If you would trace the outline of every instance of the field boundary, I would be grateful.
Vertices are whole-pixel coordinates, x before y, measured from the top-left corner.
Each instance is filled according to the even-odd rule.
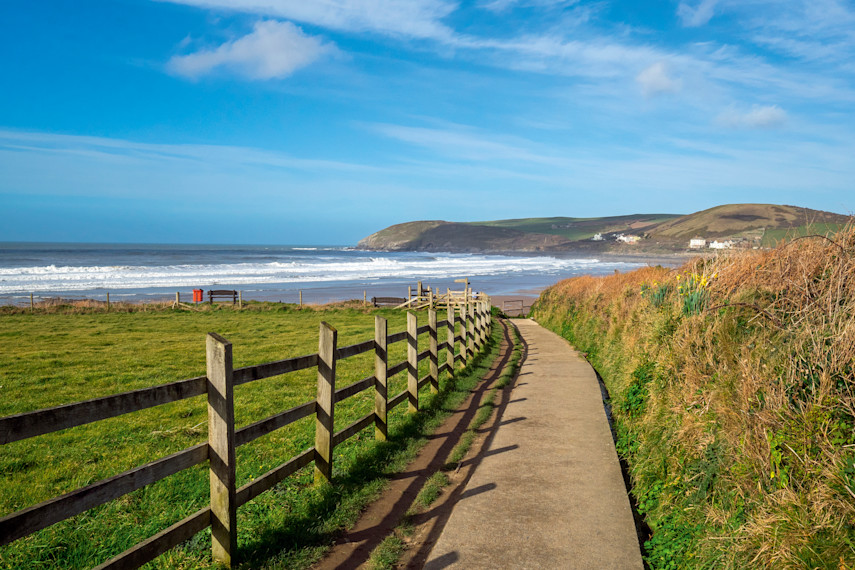
[[[406,330],[389,334],[385,317],[375,316],[375,338],[339,348],[336,329],[324,321],[320,323],[318,353],[235,369],[232,365],[232,343],[213,332],[206,337],[206,375],[134,391],[0,418],[0,445],[62,430],[200,395],[207,394],[209,440],[125,472],[0,518],[0,547],[208,460],[210,473],[210,505],[176,523],[97,567],[102,568],[138,568],[210,526],[212,530],[212,557],[216,563],[231,567],[237,548],[236,510],[300,469],[314,463],[316,484],[332,484],[333,448],[373,424],[377,440],[385,440],[388,433],[388,412],[406,400],[410,414],[419,411],[419,390],[427,385],[436,394],[440,372],[454,373],[458,362],[468,363],[485,345],[491,326],[491,308],[488,300],[474,299],[460,308],[448,307],[446,320],[438,321],[436,310],[428,309],[428,324],[418,328],[416,314],[408,312]],[[235,425],[234,388],[245,383],[315,367],[318,373],[317,398],[238,429]],[[236,489],[236,448],[312,414],[316,417],[315,445],[241,487]],[[335,404],[373,387],[375,394],[375,410],[336,433],[334,429]],[[338,361],[371,351],[375,353],[375,374],[339,389],[336,385],[336,368]],[[389,366],[388,345],[407,341],[407,359]],[[389,398],[388,378],[407,371],[407,389]],[[418,378],[418,363],[429,358],[429,373],[422,378]],[[428,335],[427,349],[419,352],[419,336]],[[447,340],[439,343],[439,329],[447,328]],[[445,363],[439,364],[440,351],[446,351]]]

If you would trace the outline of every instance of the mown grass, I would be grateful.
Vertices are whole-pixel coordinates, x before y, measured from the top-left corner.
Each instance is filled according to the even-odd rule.
[[[748,252],[692,261],[677,270],[654,267],[602,278],[584,277],[563,281],[544,292],[532,310],[536,320],[566,337],[587,355],[603,377],[611,396],[619,451],[629,462],[637,504],[654,532],[646,547],[650,568],[852,568],[855,564],[855,282],[855,229],[848,228],[829,239],[821,236],[784,243],[769,252]],[[685,282],[689,279],[699,296],[687,310]],[[651,290],[668,289],[659,299],[650,294]]]
[[[340,347],[373,338],[374,314],[388,318],[390,333],[405,329],[406,314],[400,311],[359,309],[313,310],[275,304],[254,304],[240,312],[227,307],[204,311],[140,310],[107,313],[103,309],[55,308],[35,312],[12,310],[0,315],[0,337],[7,347],[0,365],[0,417],[201,375],[205,373],[205,333],[216,332],[234,343],[234,366],[238,367],[316,352],[319,322],[325,320],[338,329]],[[207,414],[204,398],[199,397],[6,445],[0,458],[0,517],[206,440]],[[415,422],[402,404],[390,416],[394,442],[376,446],[370,427],[335,450],[335,486],[318,490],[311,485],[311,468],[305,470],[238,510],[239,554],[251,567],[300,567],[315,561],[341,526],[355,519],[365,502],[379,491],[385,480],[377,474],[405,465],[407,449],[417,443],[405,441]],[[208,504],[207,467],[190,469],[1,548],[0,568],[78,568],[96,565]],[[239,427],[314,398],[317,374],[313,369],[251,383],[236,389],[236,420]],[[238,486],[244,484],[314,444],[314,420],[310,417],[237,449]],[[210,532],[204,532],[153,562],[152,568],[210,567]],[[336,430],[373,410],[373,391],[368,390],[336,406]],[[373,352],[338,363],[339,387],[373,374]],[[390,364],[405,359],[406,343],[390,346]],[[406,375],[400,374],[390,380],[390,395],[405,389]],[[426,314],[419,314],[419,324],[426,323]],[[425,360],[419,375],[427,373]]]

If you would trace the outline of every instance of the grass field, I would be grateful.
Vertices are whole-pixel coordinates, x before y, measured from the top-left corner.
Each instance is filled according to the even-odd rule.
[[[845,225],[840,223],[816,223],[818,224],[804,225],[796,228],[786,229],[778,229],[768,230],[764,232],[761,245],[764,247],[774,247],[781,243],[789,241],[796,237],[812,235],[820,235],[831,236],[839,232],[844,229]]]
[[[0,416],[79,401],[205,374],[205,334],[214,331],[233,342],[235,368],[317,352],[319,322],[326,321],[338,329],[340,346],[372,339],[375,313],[388,318],[390,333],[405,330],[406,313],[400,311],[351,309],[321,311],[255,304],[240,312],[227,308],[202,312],[161,310],[141,312],[61,311],[31,314],[21,311],[0,315],[0,338],[6,346],[0,365]],[[198,397],[6,445],[0,455],[0,517],[201,442],[207,439],[207,415],[204,397]],[[349,492],[350,502],[377,492],[383,481],[353,483],[352,467],[382,460],[384,468],[395,468],[390,455],[394,445],[375,446],[371,427],[335,449],[335,476],[351,482],[323,491],[312,489],[309,468],[238,510],[239,548],[252,567],[294,567],[308,564],[342,521],[357,516],[340,499]],[[207,465],[187,470],[0,549],[1,568],[92,567],[205,506],[208,500]],[[236,420],[239,427],[315,398],[316,371],[312,369],[247,384],[236,389]],[[313,445],[314,420],[311,416],[237,449],[238,487]],[[209,530],[152,563],[153,567],[185,568],[211,566]],[[336,406],[336,430],[373,410],[373,391],[369,390]],[[372,352],[339,363],[337,383],[340,387],[373,374]],[[405,406],[400,406],[389,416],[392,432],[406,428]],[[390,346],[389,364],[405,359],[406,343]],[[405,373],[390,379],[390,396],[406,388]],[[427,316],[421,313],[418,324],[425,324]],[[309,549],[295,546],[308,541]],[[427,372],[425,359],[420,376]],[[330,522],[330,510],[338,511]]]
[[[616,231],[627,231],[628,225],[642,220],[646,223],[653,224],[667,221],[678,217],[677,215],[667,214],[639,214],[634,215],[593,218],[554,217],[548,218],[530,218],[477,222],[472,222],[471,225],[479,225],[514,229],[522,231],[562,236],[570,240],[578,240],[589,239],[598,233],[604,233]]]

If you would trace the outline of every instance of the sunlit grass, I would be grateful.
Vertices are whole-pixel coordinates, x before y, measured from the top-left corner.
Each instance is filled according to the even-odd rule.
[[[321,311],[265,306],[242,311],[228,309],[200,312],[166,310],[125,313],[90,311],[0,314],[0,338],[7,347],[0,365],[0,417],[203,375],[205,373],[205,333],[216,332],[233,343],[235,368],[317,352],[319,322],[327,321],[339,331],[339,347],[373,338],[375,313],[388,318],[390,333],[406,329],[406,315],[403,311],[347,309]],[[2,446],[0,457],[0,517],[207,440],[207,409],[202,396]],[[207,466],[203,464],[39,532],[0,549],[0,567],[92,567],[205,506],[208,500]],[[239,427],[315,398],[317,373],[312,369],[236,387],[236,420]],[[240,548],[263,549],[265,533],[274,532],[289,511],[304,503],[311,474],[309,468],[239,510]],[[314,420],[311,416],[237,449],[238,486],[242,485],[314,444]],[[194,567],[210,565],[208,531],[158,560],[154,566]],[[368,390],[336,406],[336,431],[373,410],[373,390]],[[340,387],[373,374],[374,356],[371,352],[339,362],[337,383]],[[336,477],[373,441],[373,428],[368,428],[335,450]],[[406,342],[390,346],[390,365],[406,358]],[[390,397],[406,388],[405,372],[390,379]],[[399,406],[389,417],[392,428],[404,421],[406,405]],[[427,373],[427,359],[420,365],[420,377]],[[427,346],[427,335],[420,336],[420,350]],[[419,313],[419,325],[427,323],[427,314]],[[376,493],[370,484],[359,492]]]

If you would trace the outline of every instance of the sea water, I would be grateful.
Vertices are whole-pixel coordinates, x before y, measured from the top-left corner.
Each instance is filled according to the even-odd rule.
[[[559,255],[502,255],[412,252],[367,252],[348,247],[314,246],[175,245],[31,243],[0,243],[0,304],[20,304],[28,302],[32,293],[37,300],[51,297],[104,299],[109,291],[112,300],[151,301],[174,299],[177,291],[184,301],[190,301],[192,289],[233,289],[242,291],[244,299],[271,300],[295,302],[302,290],[305,302],[322,302],[376,296],[406,296],[408,286],[420,281],[436,290],[462,289],[456,279],[468,278],[473,289],[495,295],[532,294],[564,278],[584,274],[603,274],[635,268],[639,263],[613,262]]]

